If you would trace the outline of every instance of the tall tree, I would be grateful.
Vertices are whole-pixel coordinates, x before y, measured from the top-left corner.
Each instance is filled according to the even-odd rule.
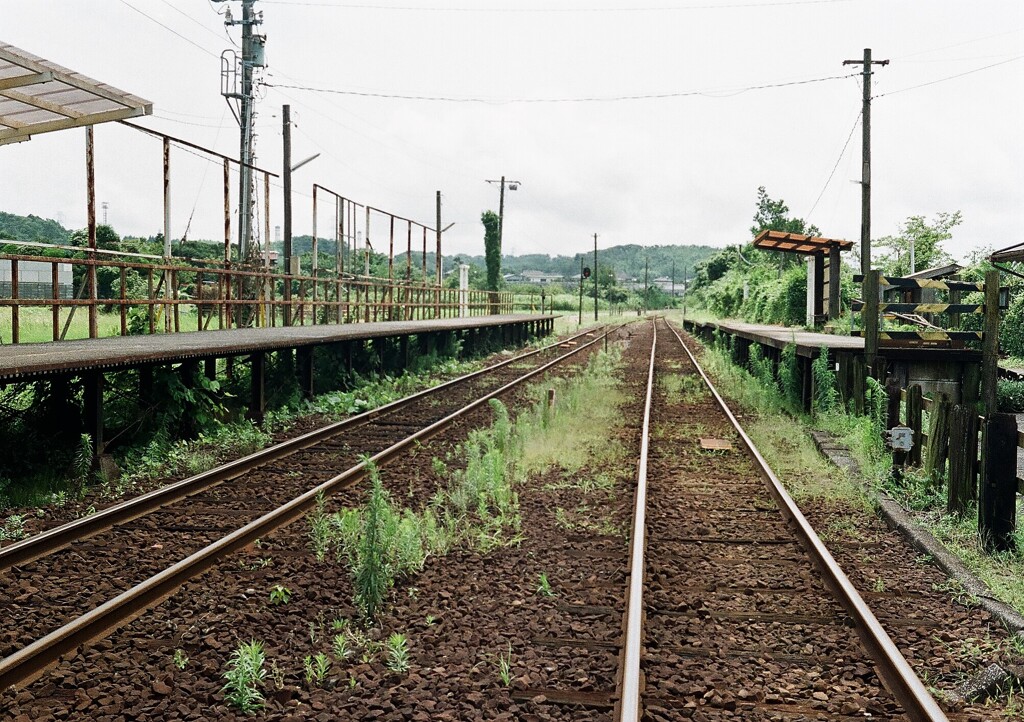
[[[914,271],[943,265],[953,262],[953,257],[940,246],[943,242],[952,238],[952,229],[963,222],[960,211],[938,213],[930,225],[922,215],[910,216],[899,228],[898,234],[886,236],[874,241],[875,246],[886,250],[879,254],[878,261],[886,275],[902,276],[911,273],[910,264],[910,250],[913,246],[915,256]]]
[[[765,230],[772,230],[818,236],[821,232],[815,225],[806,223],[805,219],[789,217],[789,208],[783,200],[774,200],[769,197],[764,186],[759,186],[758,191],[754,224],[751,228],[751,232],[754,237]]]
[[[481,220],[485,230],[484,238],[487,281],[487,290],[497,291],[501,278],[500,220],[498,215],[489,210],[482,213]]]

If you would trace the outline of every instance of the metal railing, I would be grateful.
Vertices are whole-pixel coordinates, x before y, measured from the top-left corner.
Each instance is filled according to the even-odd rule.
[[[0,308],[9,309],[11,320],[10,343],[21,343],[21,309],[42,307],[50,310],[52,341],[64,340],[77,310],[83,309],[89,318],[89,338],[99,337],[98,320],[100,313],[114,314],[119,320],[119,336],[217,329],[432,319],[512,313],[512,293],[446,288],[418,280],[378,278],[318,270],[315,275],[287,275],[268,268],[233,261],[174,258],[100,250],[84,249],[58,257],[24,254],[0,254],[0,263],[9,263],[11,275],[8,297],[0,298]],[[51,276],[48,298],[35,287],[32,294],[22,294],[19,287],[19,263],[50,264]],[[73,295],[68,298],[66,273],[60,278],[60,266],[71,266],[75,278]],[[290,300],[285,297],[286,284],[290,284]],[[12,245],[41,246],[46,244],[17,244]]]

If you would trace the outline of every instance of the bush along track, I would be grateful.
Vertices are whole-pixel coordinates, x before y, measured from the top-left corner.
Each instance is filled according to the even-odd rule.
[[[599,354],[551,372],[541,386],[508,395],[508,420],[501,407],[478,409],[457,426],[420,445],[385,468],[349,510],[330,497],[304,522],[293,524],[228,559],[147,614],[79,653],[24,689],[0,693],[0,715],[20,720],[84,718],[209,719],[245,718],[244,706],[259,717],[278,719],[494,719],[497,709],[517,709],[511,697],[529,660],[520,627],[536,622],[537,611],[525,606],[543,597],[535,592],[540,574],[546,572],[555,604],[566,579],[543,538],[535,539],[530,520],[541,514],[555,530],[555,504],[537,498],[531,474],[560,452],[543,440],[548,432],[568,439],[574,414],[600,406],[594,397],[612,397],[608,379],[616,355]],[[556,474],[545,483],[580,485],[593,505],[605,497],[609,469],[596,469],[592,477]],[[593,520],[618,534],[615,518]],[[576,498],[563,512],[576,515],[584,504]],[[582,446],[583,457],[602,458],[594,446]],[[546,404],[550,388],[555,389],[555,407]]]
[[[702,363],[733,406],[751,437],[868,603],[903,654],[952,719],[974,720],[1019,719],[1024,715],[1024,698],[1019,679],[1024,667],[1024,644],[978,605],[978,598],[962,584],[948,578],[877,516],[872,488],[880,488],[889,473],[875,415],[855,418],[834,408],[835,399],[827,394],[814,401],[821,410],[813,420],[797,414],[774,380],[765,385],[757,376],[733,364],[727,353],[715,348],[702,349]],[[857,478],[826,462],[818,452],[809,431],[810,427],[826,431],[856,458]],[[828,368],[818,368],[813,373],[827,375]]]

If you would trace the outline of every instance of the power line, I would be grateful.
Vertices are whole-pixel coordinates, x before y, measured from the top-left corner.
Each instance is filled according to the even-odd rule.
[[[778,0],[760,3],[754,2],[669,6],[648,6],[634,7],[626,6],[603,8],[596,7],[558,8],[535,7],[531,8],[505,7],[492,8],[465,6],[450,7],[365,4],[342,3],[311,0],[261,0],[266,4],[301,7],[319,7],[354,10],[414,11],[435,12],[496,13],[615,13],[638,12],[672,12],[701,10],[746,9],[787,6],[822,5],[852,2],[855,0]]]
[[[795,86],[849,78],[858,74],[844,74],[804,80],[749,86],[734,90],[710,91],[685,91],[664,93],[611,96],[591,96],[587,97],[490,99],[477,97],[424,96],[310,87],[306,86],[267,83],[267,87],[292,89],[319,93],[376,98],[457,103],[477,103],[498,105],[524,103],[538,104],[545,103],[570,103],[613,102],[666,99],[697,96],[713,98],[734,96],[750,91]]]
[[[219,56],[183,35],[167,25],[131,4],[126,0],[120,0],[120,2],[134,11],[142,15],[151,21],[159,25],[176,36],[205,53],[219,60]]]
[[[1010,63],[1024,58],[1024,55],[1020,55],[1002,61],[956,74],[919,84],[880,94],[872,97],[878,98],[932,85],[958,78],[992,68]]]
[[[860,121],[862,113],[858,112],[850,132],[834,165],[824,185],[806,217],[809,222],[817,206],[834,176],[845,154],[854,133]]]

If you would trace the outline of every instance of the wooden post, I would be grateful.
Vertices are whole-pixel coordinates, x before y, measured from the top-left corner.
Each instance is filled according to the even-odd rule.
[[[990,270],[985,273],[985,293],[984,332],[982,347],[982,362],[981,379],[982,399],[985,417],[993,414],[997,411],[996,394],[998,371],[997,363],[998,359],[999,305],[999,270]]]
[[[935,393],[930,411],[930,420],[928,446],[925,458],[925,471],[934,485],[939,483],[944,472],[949,446],[950,422],[950,415],[951,405],[948,397],[942,393]]]
[[[828,314],[830,320],[835,320],[839,318],[841,312],[840,301],[840,286],[841,282],[840,277],[841,264],[839,247],[834,244],[829,247],[829,281]]]
[[[895,377],[891,377],[886,381],[887,408],[886,429],[892,429],[900,425],[901,391],[899,382]],[[901,469],[906,465],[907,457],[907,452],[898,450],[893,450],[893,467]]]
[[[854,407],[854,414],[858,416],[863,416],[865,412],[866,374],[865,358],[861,355],[857,355],[853,357],[852,368],[852,392]]]
[[[863,285],[864,305],[862,316],[863,333],[865,341],[865,361],[868,366],[873,366],[878,350],[879,310],[879,287],[880,271],[872,270],[865,276]]]
[[[988,416],[984,425],[982,482],[979,491],[979,532],[985,549],[990,552],[1012,550],[1014,546],[1013,537],[1015,526],[1017,425],[1015,416],[1011,414],[993,413]]]
[[[920,467],[922,462],[923,431],[922,424],[923,398],[921,385],[915,384],[907,389],[907,409],[906,418],[908,427],[912,429],[913,444],[908,456],[908,464],[915,467]]]
[[[840,403],[844,411],[848,409],[848,402],[851,397],[850,384],[850,353],[837,352],[837,367],[836,378],[838,394]]]
[[[964,365],[961,383],[961,400],[963,404],[969,404],[973,406],[976,412],[979,399],[981,372],[981,365],[976,362],[968,362]]]
[[[953,407],[950,425],[950,435],[949,458],[950,462],[947,507],[948,513],[962,516],[966,511],[969,503],[976,498],[976,487],[975,478],[978,443],[978,416],[972,404],[959,404]]]

